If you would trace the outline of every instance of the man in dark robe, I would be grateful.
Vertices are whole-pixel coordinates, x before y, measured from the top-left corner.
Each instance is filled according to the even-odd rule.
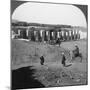
[[[66,59],[64,53],[62,53],[62,62],[61,62],[63,66],[66,66],[66,61],[65,63]]]
[[[75,46],[75,50],[73,50],[73,52],[75,56],[75,57],[79,56],[79,48],[76,44]]]
[[[42,55],[40,58],[40,64],[43,65],[44,65],[44,57]]]

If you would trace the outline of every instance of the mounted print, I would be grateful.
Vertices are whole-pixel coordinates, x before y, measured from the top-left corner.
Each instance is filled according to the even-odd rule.
[[[88,6],[86,5],[74,4],[54,3],[50,2],[46,3],[47,2],[41,2],[18,0],[11,0],[11,84],[12,90],[22,89],[41,88],[53,87],[72,86],[83,85],[87,85],[88,81],[88,36],[87,38],[88,32],[88,23],[87,12]]]

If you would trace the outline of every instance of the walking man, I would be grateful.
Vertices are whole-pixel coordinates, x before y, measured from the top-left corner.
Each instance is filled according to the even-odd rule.
[[[63,51],[62,56],[62,62],[61,62],[63,66],[66,66],[66,61],[65,63],[66,59]]]
[[[79,48],[75,43],[75,50],[73,50],[75,57],[79,56]]]
[[[43,65],[44,65],[44,57],[42,55],[40,58],[40,64]]]

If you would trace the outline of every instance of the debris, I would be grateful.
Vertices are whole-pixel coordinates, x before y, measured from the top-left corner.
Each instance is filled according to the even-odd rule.
[[[73,81],[80,82],[80,77],[79,79],[76,79]]]
[[[59,84],[61,83],[61,79],[59,79],[59,81],[58,79],[56,83]]]

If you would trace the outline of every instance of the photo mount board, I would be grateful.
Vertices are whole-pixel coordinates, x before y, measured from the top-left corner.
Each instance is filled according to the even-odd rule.
[[[11,85],[12,89],[23,89],[40,88],[55,87],[70,86],[87,85],[88,79],[88,51],[88,44],[87,46],[88,40],[88,25],[87,10],[88,6],[87,5],[73,4],[46,2],[25,1],[21,1],[11,0]]]

